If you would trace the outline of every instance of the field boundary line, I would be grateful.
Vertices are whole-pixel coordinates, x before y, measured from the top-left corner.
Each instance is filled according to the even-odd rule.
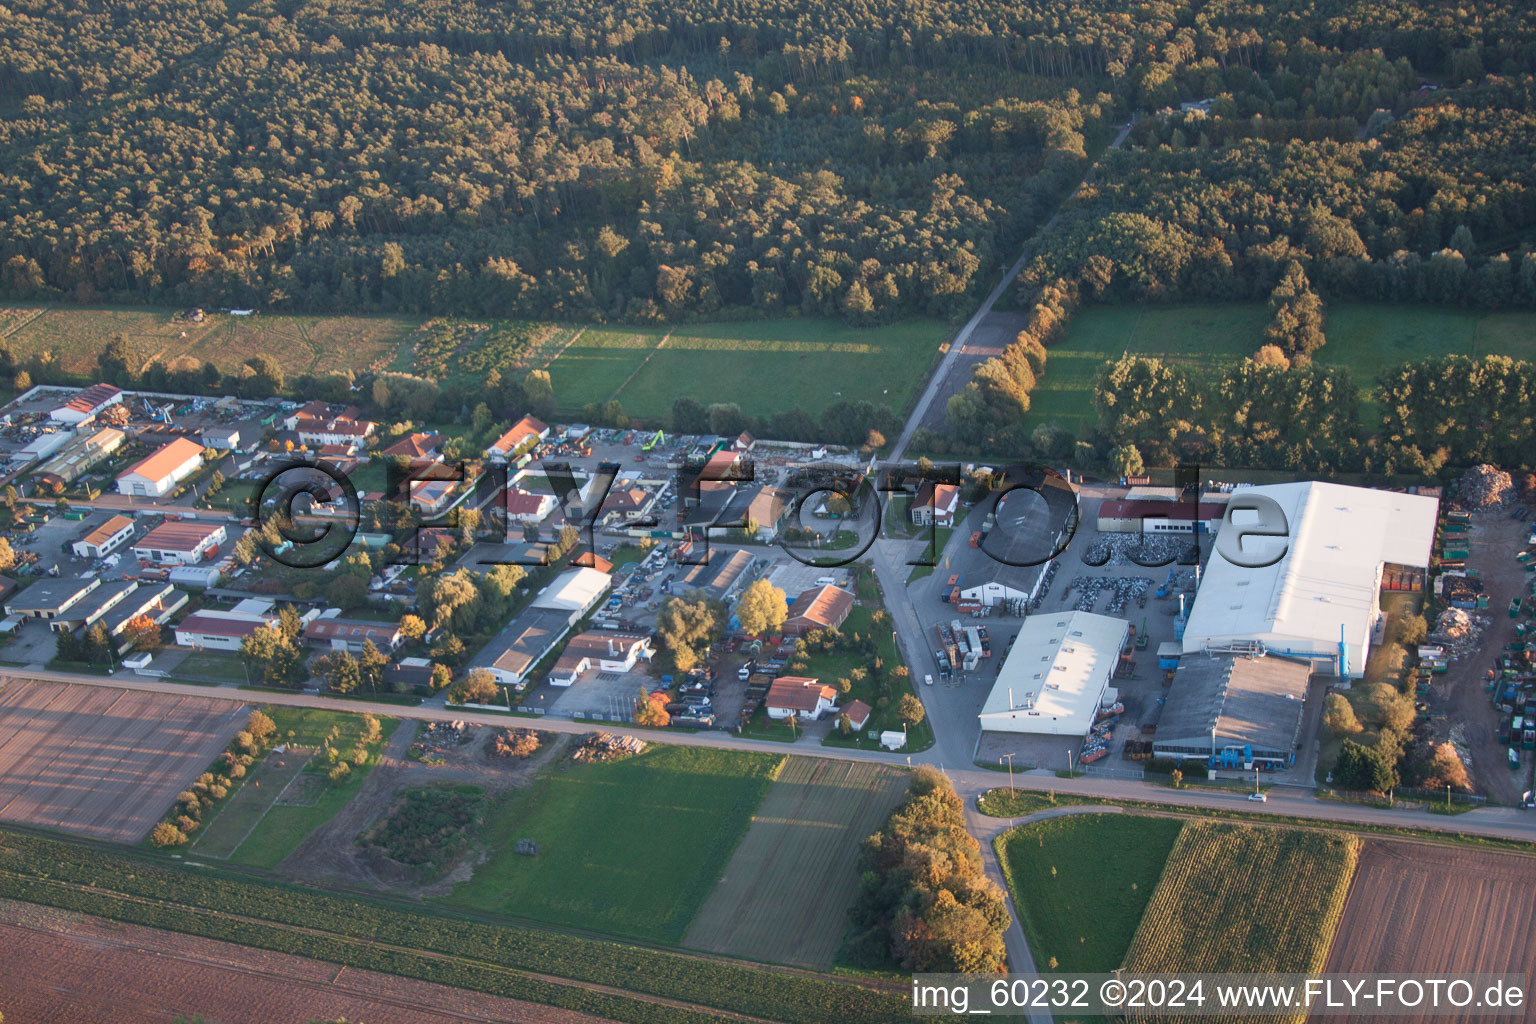
[[[565,351],[584,335],[588,327],[583,325],[551,356],[536,368],[547,370],[563,355]]]
[[[1526,849],[1503,846],[1486,847],[1456,838],[1457,833],[1420,833],[1411,835],[1376,832],[1369,824],[1341,819],[1296,820],[1284,818],[1269,820],[1259,817],[1232,817],[1170,807],[1162,808],[1125,802],[1065,804],[1018,817],[1013,824],[1003,828],[1001,834],[1014,828],[1071,815],[1114,813],[1183,819],[1187,821],[1214,821],[1262,828],[1333,832],[1355,836],[1361,840],[1460,849],[1473,849],[1492,854],[1501,854],[1536,860],[1536,845],[1526,843]],[[1479,836],[1475,833],[1466,833],[1475,838],[1500,838]],[[1413,826],[1393,826],[1407,829]],[[1525,842],[1520,840],[1506,840],[1510,842]],[[987,818],[993,817],[977,811]]]
[[[0,333],[0,337],[8,338],[16,334],[17,332],[30,325],[45,315],[48,311],[45,307],[34,311],[32,315],[24,320],[18,322],[7,329],[2,333]]]
[[[645,367],[654,355],[661,350],[672,336],[673,331],[669,330],[663,336],[657,344],[634,369],[608,398],[607,402],[615,401],[624,389]]]
[[[232,848],[229,854],[221,856],[213,854],[199,853],[198,856],[208,859],[228,861],[251,836],[273,807],[277,805],[284,795],[305,772],[301,767],[277,794]],[[208,834],[206,827],[199,839],[199,843],[194,843],[188,852],[192,852]],[[226,801],[221,809],[221,813],[230,806]],[[246,785],[256,781],[254,777],[246,781]],[[209,823],[209,827],[217,821],[217,816]],[[264,756],[263,767],[267,763]],[[272,755],[269,751],[266,758]],[[232,793],[229,799],[233,799]]]

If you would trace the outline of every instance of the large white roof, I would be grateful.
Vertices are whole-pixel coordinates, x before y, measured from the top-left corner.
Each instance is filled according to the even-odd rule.
[[[1321,645],[1339,643],[1341,628],[1352,644],[1368,634],[1377,612],[1378,573],[1383,562],[1427,568],[1434,542],[1438,502],[1432,497],[1313,481],[1238,489],[1231,498],[1260,494],[1275,501],[1284,511],[1290,533],[1286,554],[1274,565],[1253,569],[1236,566],[1216,551],[1211,554],[1185,630],[1184,651],[1201,651],[1211,639],[1279,637]],[[1250,549],[1270,541],[1259,538],[1246,542]],[[1243,514],[1237,514],[1232,524],[1243,525]]]
[[[571,568],[563,573],[532,601],[532,607],[575,611],[585,611],[593,605],[608,588],[612,577],[608,574],[589,567]]]
[[[1128,633],[1128,623],[1121,619],[1080,611],[1033,614],[1026,619],[979,715],[983,730],[1084,736],[1089,730]]]

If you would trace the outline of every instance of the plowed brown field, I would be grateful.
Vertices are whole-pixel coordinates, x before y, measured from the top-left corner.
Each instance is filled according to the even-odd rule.
[[[247,707],[223,701],[9,678],[0,692],[0,820],[66,830],[97,839],[131,843],[141,841],[182,791],[205,770],[247,718]]]
[[[177,1015],[198,1015],[209,1024],[290,1024],[342,1018],[374,1024],[464,1024],[468,1022],[513,1022],[525,1024],[601,1024],[602,1019],[570,1011],[365,971],[339,968],[334,964],[0,900],[0,1009],[6,1020],[36,1024],[165,1024]]]
[[[1531,899],[1531,880],[1536,874],[1536,859],[1505,854],[1370,840],[1364,844],[1349,897],[1324,969],[1329,973],[1399,973],[1431,978],[1449,973],[1524,974],[1528,979],[1536,976],[1536,902]],[[1475,1019],[1453,1014],[1436,1016],[1435,1023]],[[1402,1017],[1406,1020],[1421,1020],[1429,1017]]]

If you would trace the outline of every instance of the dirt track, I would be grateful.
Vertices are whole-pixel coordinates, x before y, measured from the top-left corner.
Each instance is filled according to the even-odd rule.
[[[1489,623],[1476,650],[1454,663],[1446,675],[1437,677],[1427,700],[1432,714],[1448,716],[1437,720],[1432,733],[1436,742],[1443,741],[1450,726],[1459,725],[1472,753],[1471,773],[1476,790],[1505,805],[1517,805],[1531,778],[1530,756],[1518,771],[1508,769],[1506,747],[1497,740],[1499,717],[1483,687],[1483,672],[1495,661],[1503,646],[1514,638],[1514,622],[1506,616],[1510,599],[1523,594],[1530,578],[1514,557],[1523,548],[1523,541],[1530,528],[1530,522],[1511,520],[1505,511],[1476,512],[1470,533],[1472,558],[1468,563],[1478,568],[1489,599],[1489,608],[1472,614],[1488,617]]]
[[[1373,840],[1367,840],[1325,968],[1328,973],[1390,972],[1433,978],[1453,972],[1536,975],[1536,905],[1530,897],[1530,881],[1536,870],[1536,860],[1514,855]],[[1481,1019],[1444,1014],[1434,1018],[1435,1022]],[[1403,1017],[1407,1020],[1430,1019],[1426,1017]]]
[[[181,696],[167,701],[161,696],[39,681],[10,682],[0,694],[0,820],[62,829],[98,839],[130,843],[142,840],[180,792],[203,772],[246,720],[248,708],[225,701]]]
[[[288,1024],[341,1017],[370,1024],[464,1024],[468,1022],[514,1022],[530,1024],[599,1024],[604,1018],[418,981],[345,968],[333,964],[0,900],[0,1009],[6,1021],[30,1024],[164,1024],[178,1014],[201,1014],[207,1024]]]

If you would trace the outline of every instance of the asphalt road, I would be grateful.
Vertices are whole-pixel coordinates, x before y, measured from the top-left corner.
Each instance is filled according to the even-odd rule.
[[[886,461],[893,464],[899,462],[903,456],[912,436],[928,415],[930,407],[961,359],[965,349],[976,329],[991,312],[995,304],[1022,270],[1030,254],[1027,248],[1003,276],[972,317],[953,338],[943,359],[930,378]],[[1125,125],[1107,148],[1118,148],[1130,133],[1130,125]],[[1050,230],[1056,224],[1060,214],[1056,212],[1036,234]],[[1089,168],[1078,188],[1090,182],[1097,164]]]

